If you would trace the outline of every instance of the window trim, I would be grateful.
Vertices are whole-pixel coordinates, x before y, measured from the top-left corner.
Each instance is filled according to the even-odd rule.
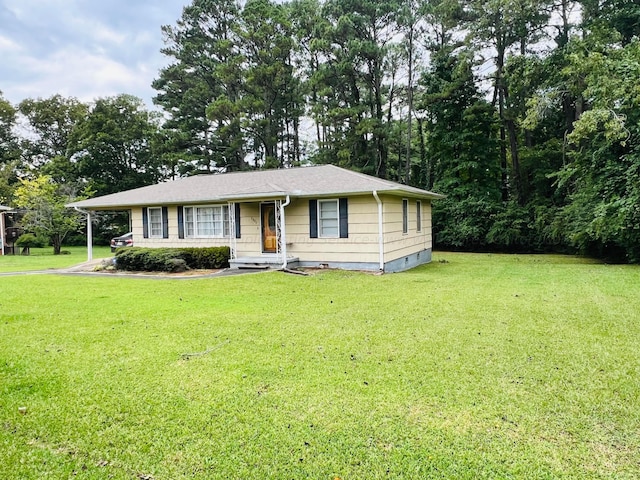
[[[416,231],[418,232],[422,232],[422,203],[419,199],[416,202]]]
[[[409,203],[408,199],[404,198],[402,200],[402,234],[405,235],[409,233],[409,217],[408,219],[409,211]]]
[[[148,238],[153,238],[157,239],[160,238],[165,238],[163,233],[164,229],[163,227],[164,223],[163,207],[147,207],[148,229]],[[160,218],[159,227],[159,234],[154,234],[152,218],[152,211],[156,211],[155,210],[159,211],[159,220]]]
[[[333,199],[318,199],[317,204],[317,226],[318,238],[340,238],[340,203],[338,198]],[[335,218],[336,224],[336,234],[331,235],[323,234],[322,225],[323,218],[322,217],[322,211],[321,204],[323,203],[334,203],[336,207],[336,214]]]
[[[226,238],[230,236],[230,227],[229,204],[209,204],[207,205],[189,205],[183,207],[183,221],[184,239],[199,239],[222,238]],[[210,235],[200,234],[198,230],[198,209],[203,209],[205,208],[220,209],[222,229],[222,234],[216,234]],[[193,223],[193,233],[190,235],[188,224]],[[189,210],[191,214],[192,220],[188,222]]]

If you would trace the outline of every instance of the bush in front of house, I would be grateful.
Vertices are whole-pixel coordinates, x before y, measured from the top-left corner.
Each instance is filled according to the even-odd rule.
[[[190,268],[197,269],[210,269],[225,268],[229,266],[230,252],[230,247],[205,247],[203,248],[181,248],[179,249],[182,254],[182,257]]]
[[[229,266],[230,251],[229,247],[185,248],[154,248],[134,247],[132,248],[120,249],[116,250],[116,268],[120,270],[138,271],[180,272],[190,269],[208,269],[225,268]]]

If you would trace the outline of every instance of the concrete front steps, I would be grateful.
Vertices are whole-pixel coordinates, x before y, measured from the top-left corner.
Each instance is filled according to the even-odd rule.
[[[281,269],[283,262],[281,257],[276,255],[270,256],[264,255],[262,256],[239,257],[229,261],[230,267],[232,269]],[[299,257],[287,257],[287,267],[289,268],[296,267],[299,261]]]

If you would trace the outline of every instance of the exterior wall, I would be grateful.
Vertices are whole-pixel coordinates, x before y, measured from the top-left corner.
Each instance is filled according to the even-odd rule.
[[[241,238],[235,239],[237,256],[258,256],[262,255],[262,240],[260,210],[260,203],[240,203],[240,218]]]
[[[229,238],[215,238],[195,239],[191,238],[179,239],[178,232],[178,219],[176,206],[167,206],[168,214],[168,238],[143,238],[143,229],[142,208],[131,208],[131,220],[134,243],[134,246],[158,248],[165,247],[200,247],[223,246],[229,246]],[[156,205],[150,205],[151,208]]]
[[[306,264],[332,264],[338,262],[363,263],[370,263],[379,264],[378,247],[378,236],[377,205],[373,196],[348,197],[348,238],[310,238],[309,219],[309,199],[294,200],[285,210],[287,249],[287,255],[299,257],[300,261]]]
[[[417,208],[415,199],[408,199],[408,231],[405,235],[402,230],[403,225],[402,212],[402,198],[386,196],[380,198],[383,202],[384,230],[384,258],[385,264],[410,256],[422,251],[431,251],[432,245],[431,204],[429,200],[421,200],[421,231],[417,232]]]
[[[378,232],[378,206],[373,195],[348,197],[348,238],[311,238],[309,228],[309,199],[293,199],[285,209],[287,252],[288,257],[298,257],[300,266],[319,266],[324,264],[332,268],[379,270],[380,262]],[[408,233],[402,234],[402,197],[380,196],[383,203],[384,258],[385,272],[401,271],[430,261],[432,244],[431,213],[430,201],[421,199],[422,229],[417,232],[416,199],[409,199],[408,220]],[[258,257],[262,255],[262,243],[260,209],[260,202],[240,203],[240,222],[241,238],[231,240],[227,238],[179,239],[177,206],[168,206],[168,238],[143,238],[142,208],[132,208],[131,217],[134,245],[144,247],[162,247],[183,246],[187,247],[228,246],[234,242],[237,257]]]

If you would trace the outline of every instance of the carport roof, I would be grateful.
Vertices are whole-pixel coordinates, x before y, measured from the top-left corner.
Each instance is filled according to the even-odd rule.
[[[248,201],[252,199],[295,197],[322,197],[342,195],[357,195],[374,192],[417,198],[433,199],[444,198],[442,195],[330,165],[272,170],[266,170],[207,175],[197,175],[159,184],[139,188],[71,203],[67,206],[95,210],[122,209],[136,206],[196,204],[235,201]]]

